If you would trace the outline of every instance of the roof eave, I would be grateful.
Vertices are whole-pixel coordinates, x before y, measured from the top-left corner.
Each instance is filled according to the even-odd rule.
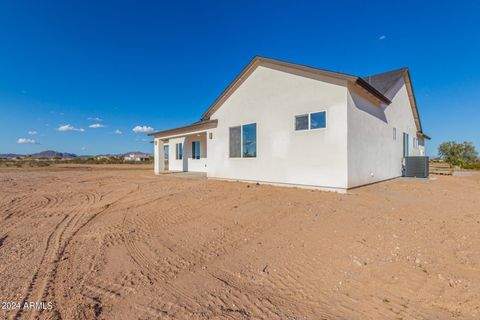
[[[424,139],[431,140],[431,137],[420,131],[419,132],[418,130],[417,135],[423,137]]]
[[[260,57],[256,56],[242,69],[242,70],[235,78],[222,92],[202,115],[201,117],[201,121],[207,121],[209,120],[214,107],[222,100],[235,85],[238,81],[239,81],[244,78],[243,77],[248,71],[256,62],[260,60]]]
[[[412,103],[414,107],[414,117],[417,122],[419,132],[423,132],[422,124],[421,123],[420,116],[417,104],[415,95],[411,78],[410,73],[408,68],[405,69],[405,74],[406,84],[408,85],[407,90],[407,92]]]
[[[357,84],[366,90],[373,95],[378,99],[383,102],[387,104],[391,104],[391,100],[381,93],[371,85],[363,79],[359,77],[358,76],[355,82]]]
[[[215,101],[210,106],[201,117],[201,120],[208,120],[213,113],[218,109],[217,105],[221,104],[223,99],[227,96],[231,90],[235,88],[236,84],[243,79],[250,69],[258,63],[263,62],[285,67],[291,68],[302,71],[323,76],[352,82],[357,84],[366,90],[382,102],[390,105],[391,101],[367,82],[359,77],[347,74],[321,69],[299,64],[259,56],[255,56],[248,64],[227,87]]]
[[[208,120],[202,121],[185,126],[170,129],[166,130],[149,133],[148,135],[153,137],[158,138],[169,136],[175,134],[187,134],[190,132],[195,132],[201,130],[206,130],[211,128],[215,128],[217,126],[218,120],[214,119],[216,120]]]

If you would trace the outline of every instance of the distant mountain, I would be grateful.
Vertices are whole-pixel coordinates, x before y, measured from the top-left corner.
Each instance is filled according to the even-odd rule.
[[[39,158],[46,158],[51,159],[56,157],[64,159],[69,159],[78,157],[77,156],[77,155],[70,153],[64,153],[51,150],[47,150],[45,151],[44,151],[28,155],[20,154],[15,154],[11,153],[5,154],[0,154],[0,158],[12,158],[21,157],[21,158],[29,156],[30,157],[38,159]]]
[[[64,153],[51,150],[46,150],[48,151],[44,151],[37,153],[36,153],[29,155],[33,158],[49,158],[49,159],[57,157],[59,158],[66,159],[76,158],[77,156],[76,154],[68,153]]]
[[[24,155],[9,153],[7,154],[0,154],[0,158],[16,158],[17,156],[19,157],[23,157]]]
[[[82,158],[94,157],[105,156],[113,156],[117,157],[122,156],[127,156],[131,154],[142,154],[151,155],[151,154],[143,152],[136,151],[117,154],[110,154],[88,155],[78,155],[71,153],[64,153],[51,150],[44,151],[28,155],[8,153],[9,154],[0,154],[0,158],[14,158],[19,157],[23,158],[28,156],[36,159],[41,158],[46,158],[50,159],[58,157],[63,159]]]

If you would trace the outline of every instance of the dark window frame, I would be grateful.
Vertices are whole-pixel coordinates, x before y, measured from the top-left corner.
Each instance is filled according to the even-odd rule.
[[[242,156],[242,126],[240,125],[238,126],[230,127],[229,130],[229,158],[241,158]],[[233,143],[237,144],[238,143],[238,150],[236,150],[232,149],[232,139],[232,131],[235,131],[233,130],[238,130],[238,141],[237,140],[233,141]]]
[[[193,159],[197,160],[201,158],[201,144],[200,140],[196,140],[192,141],[192,150],[191,155],[192,159]],[[198,147],[195,146],[198,144]]]
[[[327,112],[325,111],[316,111],[318,112],[313,112],[309,113],[309,130],[313,130],[326,129],[327,127]],[[322,127],[318,127],[312,128],[312,115],[316,115],[317,114],[324,114],[324,126]]]
[[[176,160],[182,160],[183,158],[183,143],[176,143],[175,154]]]
[[[255,123],[250,123],[248,124],[242,125],[242,158],[256,158],[257,156],[257,124]],[[255,148],[252,155],[250,153],[246,153],[245,149],[245,130],[244,128],[248,126],[254,126],[255,129],[254,134],[254,148]]]
[[[294,131],[297,132],[309,131],[316,130],[320,130],[327,129],[327,124],[328,126],[327,119],[327,110],[321,110],[323,111],[319,111],[311,112],[303,114],[295,115],[294,118]],[[312,115],[320,114],[324,113],[324,125],[325,126],[312,128]],[[302,118],[303,118],[306,117],[307,119],[307,127],[305,128],[298,129],[297,124],[297,119]]]
[[[258,154],[257,123],[255,122],[253,123],[249,123],[242,125],[235,126],[229,127],[229,158],[253,158],[253,159],[257,158]],[[255,127],[255,136],[254,140],[255,148],[253,155],[251,155],[245,154],[244,141],[244,127],[253,125],[256,126]],[[236,129],[240,129],[239,133],[240,137],[239,141],[235,141],[235,143],[239,143],[239,154],[236,153],[232,155],[232,131]]]
[[[295,131],[305,131],[309,130],[310,124],[310,117],[308,113],[307,114],[297,115],[295,115],[294,120],[294,125]],[[305,116],[307,121],[306,126],[306,128],[301,128],[299,129],[297,125],[298,125],[297,119],[302,118],[304,118]]]

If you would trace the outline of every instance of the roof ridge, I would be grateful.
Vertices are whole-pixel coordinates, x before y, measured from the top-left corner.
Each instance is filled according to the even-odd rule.
[[[309,65],[293,62],[288,61],[279,59],[256,55],[256,56],[253,57],[252,61],[257,59],[267,61],[277,62],[290,64],[302,67],[304,67],[319,70],[326,72],[353,77],[357,77],[360,78],[360,76],[349,73],[331,70],[332,69],[326,69],[317,67],[313,67]]]

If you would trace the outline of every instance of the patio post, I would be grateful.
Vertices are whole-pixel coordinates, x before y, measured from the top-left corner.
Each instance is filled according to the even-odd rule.
[[[154,142],[154,170],[155,174],[160,174],[164,172],[164,143],[163,141],[159,139],[155,139]]]

